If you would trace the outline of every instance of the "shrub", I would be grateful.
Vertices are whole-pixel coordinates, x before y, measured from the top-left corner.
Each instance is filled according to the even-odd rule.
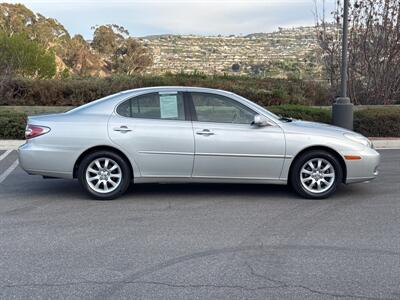
[[[305,106],[293,105],[283,105],[279,106],[272,106],[267,108],[274,113],[280,115],[284,117],[290,117],[296,119],[325,123],[329,124],[331,121],[331,111],[326,109],[314,108]]]
[[[79,105],[120,91],[143,87],[173,85],[207,87],[231,91],[262,105],[295,104],[307,105],[317,103],[329,104],[329,90],[324,86],[314,82],[305,82],[298,80],[292,80],[245,77],[241,76],[207,76],[200,74],[168,74],[161,76],[129,76],[123,75],[104,78],[67,78],[60,80],[56,79],[42,80],[14,79],[7,83],[7,89],[0,89],[0,105],[34,105],[67,106]]]
[[[55,56],[53,52],[47,50],[37,42],[32,40],[27,35],[16,33],[9,35],[1,31],[0,32],[0,70],[3,74],[7,74],[7,73],[40,78],[52,78],[56,72]]]
[[[354,131],[358,132],[368,137],[400,137],[400,108],[372,108],[368,109],[355,111],[354,116]],[[329,124],[331,123],[331,111],[327,109],[314,108],[310,107],[291,105],[284,105],[280,106],[273,106],[268,108],[276,114],[297,119],[319,122]]]
[[[354,126],[356,131],[362,134],[367,136],[380,137],[400,137],[400,108],[382,108],[378,109],[369,109],[357,111],[355,112],[354,121]]]
[[[0,112],[0,139],[23,139],[25,130],[26,124],[27,115],[23,113],[13,112],[9,111]]]

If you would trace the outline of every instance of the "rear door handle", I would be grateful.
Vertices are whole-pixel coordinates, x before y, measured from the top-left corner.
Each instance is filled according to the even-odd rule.
[[[121,126],[116,128],[113,129],[113,130],[118,132],[125,133],[133,131],[126,126]]]
[[[204,129],[204,130],[196,132],[197,135],[210,136],[214,135],[216,134],[212,132],[208,129]]]

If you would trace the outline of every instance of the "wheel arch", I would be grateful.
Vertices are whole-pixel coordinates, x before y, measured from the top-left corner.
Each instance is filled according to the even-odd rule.
[[[311,146],[302,150],[298,153],[296,155],[293,159],[290,166],[288,176],[288,181],[290,181],[292,170],[293,172],[293,166],[295,161],[302,155],[307,152],[311,151],[320,150],[325,151],[335,156],[339,162],[342,169],[343,174],[342,183],[346,183],[347,175],[347,167],[344,159],[338,152],[331,148],[326,146]]]
[[[114,147],[105,145],[97,145],[99,146],[94,146],[86,150],[82,153],[80,155],[76,161],[74,165],[73,172],[73,178],[77,178],[77,174],[78,172],[79,166],[82,161],[88,154],[100,151],[108,151],[113,152],[121,156],[121,158],[125,160],[128,165],[130,169],[131,175],[130,173],[132,180],[134,177],[134,172],[132,164],[127,156],[127,155],[120,150]]]

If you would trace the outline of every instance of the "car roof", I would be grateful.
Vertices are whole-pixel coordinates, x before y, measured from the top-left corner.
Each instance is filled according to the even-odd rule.
[[[149,87],[139,88],[123,91],[122,90],[121,94],[135,94],[143,92],[148,92],[155,91],[153,92],[163,91],[174,90],[192,92],[204,92],[215,93],[230,94],[234,94],[231,92],[227,91],[218,89],[206,88],[202,87],[182,86],[158,86],[154,87]]]

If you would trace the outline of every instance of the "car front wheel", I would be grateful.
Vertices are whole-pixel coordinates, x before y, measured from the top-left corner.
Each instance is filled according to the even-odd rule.
[[[303,197],[311,199],[322,199],[327,198],[334,194],[341,182],[342,182],[343,172],[340,164],[336,157],[330,153],[325,151],[311,151],[303,154],[295,161],[291,173],[290,181],[292,186],[297,193]]]
[[[127,162],[114,152],[106,151],[98,151],[100,152],[95,152],[88,155],[82,160],[78,170],[78,178],[81,185],[91,197],[101,200],[112,200],[122,195],[128,189],[131,179],[130,170]]]

